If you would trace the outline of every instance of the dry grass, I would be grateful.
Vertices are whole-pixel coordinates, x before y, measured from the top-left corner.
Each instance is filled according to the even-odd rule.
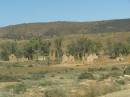
[[[128,83],[129,83],[129,79],[120,79],[120,77],[122,73],[121,68],[127,65],[97,65],[75,66],[69,67],[58,65],[49,66],[37,65],[33,65],[32,67],[24,66],[15,66],[20,64],[18,64],[18,63],[14,65],[9,64],[9,66],[4,65],[0,65],[0,71],[1,75],[9,76],[11,77],[15,77],[17,82],[14,82],[14,84],[8,84],[4,82],[1,83],[5,84],[4,83],[7,85],[1,85],[1,88],[5,89],[5,87],[11,86],[13,86],[9,88],[12,88],[19,92],[14,94],[16,94],[16,97],[34,97],[32,96],[39,97],[94,97],[100,95],[109,93],[120,90],[121,88],[122,87]],[[21,86],[24,88],[19,88],[19,83],[24,83],[24,86]],[[24,91],[25,93],[21,94],[20,93],[19,95],[20,91]],[[83,78],[79,79],[81,75],[82,77]],[[26,90],[25,92],[24,90],[26,86]],[[89,72],[90,73],[85,73],[85,72]],[[33,96],[29,95],[32,94]],[[17,85],[18,83],[18,87]]]

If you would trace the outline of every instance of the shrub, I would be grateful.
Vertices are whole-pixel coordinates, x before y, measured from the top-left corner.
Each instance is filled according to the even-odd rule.
[[[67,97],[67,93],[62,89],[59,89],[55,88],[57,89],[46,90],[45,93],[45,97]]]
[[[3,90],[1,94],[0,92],[0,97],[14,97],[14,95],[12,95],[9,93],[4,91],[3,93]]]
[[[92,83],[87,86],[85,90],[86,92],[85,91],[85,96],[77,96],[80,97],[99,97],[103,95],[107,95],[106,94],[120,90],[120,85],[118,85],[112,82],[111,83],[107,83],[103,81],[102,82]]]
[[[116,80],[117,83],[121,85],[124,85],[125,83],[125,81],[121,79]]]
[[[100,68],[99,66],[98,71],[106,71],[108,69],[101,67]]]
[[[122,72],[118,71],[112,71],[108,74],[113,77],[117,77],[122,75]]]
[[[107,74],[102,73],[102,74],[99,75],[99,79],[98,80],[100,81],[106,79],[111,75]]]
[[[128,55],[129,53],[129,45],[124,43],[119,43],[121,42],[117,43],[114,43],[108,46],[109,56],[110,54],[111,58],[115,58],[120,56],[121,55]]]
[[[115,66],[111,68],[112,72],[114,70],[121,70],[117,67]]]
[[[40,72],[36,73],[32,73],[30,77],[28,78],[31,79],[37,80],[43,78],[44,78],[46,73],[44,72]]]
[[[130,75],[130,66],[129,66],[125,69],[124,74]]]
[[[93,72],[98,71],[98,68],[88,68],[88,72]]]
[[[7,82],[14,81],[18,81],[17,77],[13,76],[5,75],[0,75],[0,82]]]
[[[39,86],[44,86],[42,87],[48,86],[57,85],[59,83],[47,80],[43,80],[45,81],[40,82],[42,81],[39,82]]]
[[[83,72],[85,73],[81,73],[78,78],[79,79],[94,79],[94,78],[93,74],[92,74],[88,72]]]
[[[5,88],[10,89],[12,89],[14,93],[18,94],[26,92],[27,86],[26,88],[25,84],[21,83],[20,84],[12,85],[11,85]]]

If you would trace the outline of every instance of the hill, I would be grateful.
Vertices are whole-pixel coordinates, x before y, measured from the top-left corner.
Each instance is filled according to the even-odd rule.
[[[103,21],[87,22],[57,22],[39,23],[30,23],[24,24],[12,25],[0,28],[0,38],[5,39],[28,39],[32,37],[33,36],[42,36],[44,38],[51,38],[57,36],[71,35],[76,34],[86,34],[90,33],[91,34],[99,33],[122,32],[126,32],[124,33],[130,32],[130,19],[120,19],[116,20],[107,20]]]

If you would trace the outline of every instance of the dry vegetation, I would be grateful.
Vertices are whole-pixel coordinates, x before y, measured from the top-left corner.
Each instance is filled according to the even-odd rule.
[[[102,65],[96,66],[98,65],[84,66],[75,66],[65,67],[60,65],[46,66],[43,64],[39,65],[34,63],[36,65],[31,66],[31,67],[25,64],[26,63],[20,64],[16,63],[12,64],[6,64],[1,63],[0,68],[0,97],[95,97],[120,90],[130,88],[126,86],[130,83],[130,76],[124,76],[130,74],[130,66],[128,65],[105,65],[107,66]],[[126,67],[125,69],[124,71],[124,67]]]
[[[130,79],[130,44],[130,19],[126,19],[124,20],[117,20],[94,22],[87,23],[65,22],[44,23],[24,24],[11,26],[0,28],[0,53],[1,60],[3,56],[3,60],[0,61],[0,97],[95,97],[105,95],[114,92],[126,89],[129,89]],[[94,60],[93,64],[85,64],[81,63],[82,59],[86,53],[96,53],[98,56],[98,60]],[[73,64],[61,64],[63,54],[68,54],[73,55],[77,62]],[[23,62],[10,62],[8,56],[13,53],[18,57],[24,56],[30,60]],[[35,60],[33,58],[34,55],[39,56],[45,56],[48,58],[47,62]],[[49,61],[50,53],[53,49],[56,54],[56,62],[51,60],[51,62]],[[117,61],[116,58],[120,57],[120,53],[124,59]],[[110,44],[117,44],[112,46],[112,48],[108,48]],[[39,36],[31,39],[34,36]],[[99,54],[104,50],[104,53]],[[102,49],[99,49],[101,45]]]
[[[43,37],[44,38],[48,38],[58,36],[65,36],[79,34],[87,34],[91,33],[93,34],[102,33],[119,32],[130,32],[130,19],[123,19],[121,20],[110,20],[106,21],[88,22],[59,22],[41,23],[34,23],[24,24],[9,26],[1,28],[0,29],[0,38],[7,39],[28,39],[33,37],[31,36],[39,36],[39,35]]]

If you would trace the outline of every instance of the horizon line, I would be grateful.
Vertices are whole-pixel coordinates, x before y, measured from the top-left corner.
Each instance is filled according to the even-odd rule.
[[[72,22],[76,23],[77,22],[82,23],[89,22],[87,23],[94,22],[99,22],[106,21],[119,20],[125,20],[130,19],[130,17],[128,18],[119,18],[107,19],[103,19],[89,20],[53,20],[43,21],[39,22],[41,21],[38,21],[34,22],[36,21],[32,22],[25,22],[21,23],[23,22],[19,23],[11,24],[0,26],[0,28],[8,27],[9,26],[13,26],[25,24],[30,24],[43,23],[49,23],[62,22]]]

